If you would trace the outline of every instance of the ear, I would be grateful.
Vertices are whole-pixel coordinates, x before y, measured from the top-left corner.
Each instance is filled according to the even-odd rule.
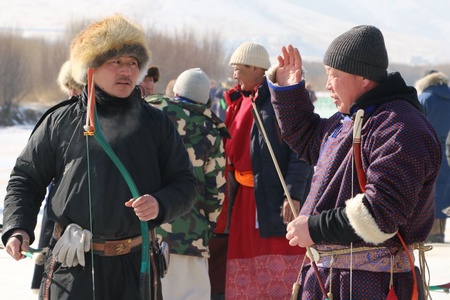
[[[378,85],[378,83],[369,79],[362,77],[362,87],[367,90],[369,90],[373,88]]]

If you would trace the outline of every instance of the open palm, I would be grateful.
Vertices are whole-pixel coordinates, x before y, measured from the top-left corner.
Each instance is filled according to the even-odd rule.
[[[299,83],[302,79],[302,61],[299,50],[291,45],[281,47],[282,54],[277,57],[279,65],[276,74],[276,81],[280,86],[284,86],[293,85]]]

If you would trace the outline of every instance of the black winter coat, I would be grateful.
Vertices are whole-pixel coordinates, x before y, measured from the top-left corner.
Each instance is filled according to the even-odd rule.
[[[86,90],[82,95],[54,108],[49,110],[34,130],[25,148],[18,158],[11,175],[4,204],[4,223],[2,240],[5,244],[13,230],[21,228],[27,231],[32,243],[38,213],[46,192],[46,188],[54,177],[54,185],[48,199],[47,211],[49,218],[66,226],[73,222],[84,228],[90,228],[90,210],[92,208],[93,236],[118,239],[140,234],[140,222],[131,208],[125,207],[124,203],[133,197],[118,169],[93,137],[86,139],[83,128],[86,118]],[[148,222],[150,228],[172,220],[188,211],[192,207],[197,191],[196,179],[185,147],[173,123],[160,111],[149,106],[140,96],[139,90],[135,89],[128,98],[122,99],[110,97],[98,89],[96,96],[96,103],[99,123],[105,137],[109,144],[128,170],[135,183],[140,194],[150,194],[159,200],[160,213],[157,219]],[[89,175],[91,185],[88,189]]]

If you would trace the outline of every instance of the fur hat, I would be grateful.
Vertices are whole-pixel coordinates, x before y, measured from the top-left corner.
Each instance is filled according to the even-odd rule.
[[[383,82],[387,77],[388,57],[382,33],[377,27],[369,25],[361,25],[353,28],[337,37],[329,46],[323,58],[323,64],[350,74],[358,75],[376,82]]]
[[[148,69],[146,74],[145,77],[149,77],[153,78],[154,83],[157,83],[159,79],[159,75],[160,76],[158,67],[154,66],[150,66]]]
[[[139,78],[142,78],[147,70],[147,67],[150,56],[150,51],[146,44],[146,38],[144,33],[140,26],[127,20],[118,13],[112,16],[91,24],[83,31],[77,35],[71,43],[70,52],[70,59],[72,62],[72,74],[74,79],[78,82],[85,84],[87,83],[87,68],[97,68],[107,60],[117,56],[126,55],[132,56],[137,59],[141,73]]]
[[[57,82],[60,88],[64,93],[69,94],[69,88],[73,88],[79,90],[83,90],[84,86],[81,84],[75,81],[72,75],[71,70],[72,72],[71,64],[70,60],[67,60],[62,66],[59,73],[57,80]]]
[[[262,45],[252,42],[245,42],[236,49],[232,55],[230,59],[230,65],[240,64],[252,66],[259,67],[266,70],[270,68],[270,61],[268,53],[266,49]]]
[[[199,68],[192,68],[194,69],[189,69],[180,74],[176,80],[175,84],[173,88],[173,92],[178,95],[185,98],[198,103],[205,104],[208,102],[210,95],[210,81],[206,73]]]

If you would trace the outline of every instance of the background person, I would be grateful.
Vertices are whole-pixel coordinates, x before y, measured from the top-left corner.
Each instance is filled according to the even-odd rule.
[[[318,100],[313,86],[311,83],[307,83],[306,85],[306,89],[307,89],[309,93],[309,97],[311,101],[313,104]]]
[[[70,60],[66,60],[61,67],[57,80],[57,82],[61,90],[69,96],[69,98],[80,95],[82,93],[84,86],[73,79],[71,72],[71,64]]]
[[[298,160],[294,152],[280,139],[279,130],[270,100],[270,96],[264,72],[270,67],[269,56],[266,49],[260,44],[247,42],[239,46],[231,56],[230,63],[233,69],[233,76],[237,81],[237,85],[225,93],[227,110],[225,122],[233,138],[225,141],[225,152],[227,160],[227,213],[228,219],[226,223],[229,227],[229,239],[227,259],[225,299],[257,298],[272,299],[287,299],[291,293],[292,285],[296,280],[300,266],[306,249],[290,247],[285,237],[286,225],[293,217],[266,143],[252,115],[252,97],[256,104],[269,139],[297,211],[308,194],[313,170],[306,162]]]
[[[57,80],[57,82],[61,90],[68,95],[69,98],[80,95],[82,93],[84,86],[73,79],[71,72],[71,65],[70,60],[67,60],[61,67]],[[41,249],[48,246],[51,238],[54,226],[54,222],[48,218],[46,209],[44,209],[42,218],[41,223],[41,227],[39,239],[38,248]],[[31,286],[32,291],[37,294],[42,280],[44,270],[44,266],[36,264],[34,270]],[[49,193],[52,186],[53,186],[53,182],[47,187],[47,194]],[[47,202],[48,199],[44,200]]]
[[[419,100],[423,107],[424,114],[425,114],[435,130],[439,138],[443,153],[442,161],[438,177],[436,182],[435,203],[435,216],[433,226],[425,242],[438,243],[443,243],[445,240],[445,235],[446,221],[449,216],[442,211],[450,206],[450,168],[446,161],[445,152],[445,143],[447,135],[450,130],[450,89],[448,85],[449,82],[447,77],[444,73],[434,70],[430,70],[425,72],[423,77],[415,83],[416,88],[419,96]]]
[[[144,78],[140,83],[139,86],[141,89],[142,94],[142,98],[145,98],[150,95],[155,94],[155,84],[159,81],[159,77],[160,75],[158,67],[154,66],[150,66],[148,69],[146,74]]]
[[[209,77],[199,68],[192,68],[181,73],[176,80],[173,90],[175,95],[173,99],[161,97],[148,98],[149,103],[165,112],[176,126],[182,138],[194,167],[194,171],[197,176],[199,185],[199,192],[194,207],[186,214],[168,223],[162,224],[157,230],[158,237],[170,245],[170,267],[167,274],[162,280],[163,298],[167,300],[190,299],[207,300],[211,299],[211,288],[208,273],[209,244],[225,195],[225,162],[222,139],[229,137],[228,131],[225,125],[208,107],[210,84]]]
[[[172,98],[174,97],[173,87],[174,87],[176,80],[177,79],[173,79],[171,80],[170,80],[166,86],[165,95],[166,96]]]

